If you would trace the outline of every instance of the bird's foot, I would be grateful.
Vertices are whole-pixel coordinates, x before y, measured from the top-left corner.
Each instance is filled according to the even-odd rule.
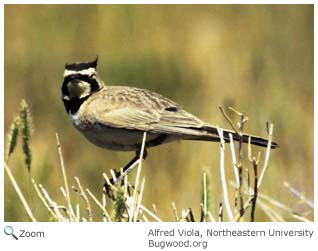
[[[128,183],[126,184],[124,183],[129,181],[125,181],[125,177],[127,176],[127,173],[123,173],[118,171],[114,169],[111,170],[112,176],[112,178],[110,179],[106,179],[104,185],[105,190],[106,194],[111,200],[115,200],[115,194],[118,188],[123,186],[126,187],[128,196],[130,196],[130,190],[131,188],[134,189],[134,185]]]
[[[104,186],[107,196],[113,200],[115,199],[114,195],[118,186],[123,186],[124,184],[127,188],[128,195],[130,195],[130,188],[134,188],[134,186],[133,185],[125,184],[125,178],[133,169],[139,162],[140,160],[140,150],[135,152],[137,153],[136,154],[134,158],[123,168],[122,168],[120,172],[114,169],[111,169],[111,173],[112,177],[111,179],[106,179]],[[147,158],[147,153],[146,148],[143,153],[143,159]]]
[[[106,194],[110,199],[114,200],[115,198],[114,196],[116,188],[120,180],[123,180],[119,177],[121,177],[121,173],[115,169],[113,169],[111,170],[112,178],[110,179],[105,179],[104,187],[105,189]]]

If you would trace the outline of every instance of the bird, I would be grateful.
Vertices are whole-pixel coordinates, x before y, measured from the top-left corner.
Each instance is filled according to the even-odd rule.
[[[64,77],[61,89],[64,106],[66,111],[69,116],[74,127],[96,146],[116,151],[135,151],[135,156],[123,169],[125,173],[140,158],[142,142],[144,133],[146,132],[145,149],[142,158],[146,158],[148,148],[175,141],[182,140],[194,140],[203,141],[220,142],[220,138],[217,127],[211,125],[185,110],[178,104],[170,99],[150,90],[127,86],[109,86],[104,84],[97,72],[98,57],[92,61],[85,61],[65,64]],[[230,142],[230,133],[235,141],[249,142],[253,145],[263,147],[267,147],[269,143],[268,139],[257,136],[246,134],[241,135],[233,130],[223,129],[223,138],[225,142]],[[274,149],[278,147],[277,143],[272,140],[270,148]]]

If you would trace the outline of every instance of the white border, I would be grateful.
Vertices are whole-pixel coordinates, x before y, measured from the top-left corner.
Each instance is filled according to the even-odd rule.
[[[245,0],[241,1],[225,0],[221,1],[211,0],[200,0],[196,1],[192,0],[141,0],[136,1],[122,0],[107,0],[109,1],[101,0],[94,0],[90,1],[80,0],[75,1],[73,0],[64,0],[66,1],[60,0],[49,0],[45,1],[37,0],[26,1],[20,0],[3,0],[4,4],[314,4],[315,1],[311,0],[304,0],[300,1],[292,0],[270,0],[266,1]]]
[[[160,224],[156,223],[136,223],[124,224],[116,223],[92,223],[88,224],[78,223],[69,224],[57,223],[11,223],[18,229],[25,228],[39,230],[45,230],[48,236],[45,241],[39,240],[33,241],[30,239],[16,242],[3,234],[4,207],[3,203],[4,187],[4,172],[2,171],[0,175],[0,192],[1,196],[0,211],[1,218],[0,231],[0,239],[1,245],[5,249],[26,248],[26,243],[32,244],[32,250],[55,249],[60,247],[63,249],[69,248],[76,249],[91,248],[96,247],[109,250],[115,248],[120,250],[128,248],[133,249],[143,249],[147,248],[147,234],[150,228],[192,228],[203,229],[207,227],[207,224],[179,223],[164,223]],[[229,248],[236,248],[240,246],[246,250],[267,250],[271,248],[275,250],[280,249],[282,245],[290,250],[306,249],[311,250],[314,243],[312,239],[300,238],[281,238],[274,239],[266,238],[262,239],[246,238],[236,238],[232,241],[228,238],[212,239],[209,242],[209,249],[217,247],[222,247],[225,251]],[[306,228],[315,230],[315,240],[318,236],[318,232],[317,223],[245,223],[243,224],[232,223],[208,225],[216,229],[224,227],[233,229],[250,228],[266,228],[275,227],[281,229],[297,229]],[[204,1],[107,1],[112,4],[148,4],[152,3],[169,4],[179,3],[194,4],[210,4],[214,3],[223,4],[237,4],[237,1]],[[4,35],[4,4],[23,4],[27,3],[40,4],[44,1],[26,1],[4,0],[0,7],[1,24],[0,26],[2,36]],[[314,147],[315,151],[314,158],[315,167],[317,163],[317,144],[318,140],[317,127],[317,98],[318,93],[317,88],[314,88],[314,121],[315,125],[314,142]],[[240,1],[240,3],[249,4],[314,4],[314,1],[279,1]],[[0,76],[2,76],[2,82],[0,96],[0,105],[2,120],[4,119],[4,56],[2,56],[0,71]],[[315,212],[315,221],[318,221],[318,211],[317,207],[318,195],[317,186],[315,183],[315,194],[314,198]],[[46,1],[45,4],[87,3],[87,1]],[[317,4],[314,8],[315,16],[315,31],[314,41],[317,42]],[[4,163],[3,155],[4,151],[4,140],[1,140],[1,162]],[[1,137],[4,137],[4,123],[2,122],[0,128]],[[1,42],[1,47],[2,55],[4,55],[4,38],[2,37]],[[99,1],[94,0],[89,2],[90,4],[101,3],[105,4],[106,1]],[[318,182],[318,174],[315,168],[314,173],[314,180]],[[317,51],[315,50],[314,58],[317,63]],[[314,85],[316,86],[317,79],[315,76]],[[317,73],[317,65],[315,65],[315,73]]]

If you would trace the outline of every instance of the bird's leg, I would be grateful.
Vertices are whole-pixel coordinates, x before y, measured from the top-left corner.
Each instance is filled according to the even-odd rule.
[[[120,178],[124,177],[130,173],[137,164],[139,162],[141,153],[140,151],[142,150],[138,150],[137,152],[136,150],[136,154],[134,158],[123,168],[123,173],[121,174],[120,172],[120,177],[118,178]],[[147,155],[147,151],[145,149],[143,153],[142,159],[146,159]]]
[[[116,186],[118,183],[119,182],[123,183],[123,180],[125,176],[129,174],[138,163],[140,159],[141,149],[140,149],[136,151],[136,154],[134,158],[125,165],[122,172],[119,172],[115,170],[114,169],[115,175],[116,176],[109,180],[111,184]],[[107,195],[111,198],[113,198],[109,184],[105,183],[104,186],[106,190]],[[147,152],[145,148],[142,158],[145,159],[146,159],[147,155]]]

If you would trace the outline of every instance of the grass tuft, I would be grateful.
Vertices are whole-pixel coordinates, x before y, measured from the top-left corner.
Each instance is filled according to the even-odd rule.
[[[30,145],[31,134],[32,130],[32,118],[29,109],[28,105],[24,99],[23,99],[20,104],[20,113],[22,136],[22,146],[25,158],[25,163],[27,167],[29,174],[31,170],[32,157],[32,153]]]
[[[18,141],[19,131],[20,121],[20,117],[18,116],[16,116],[11,124],[8,135],[7,136],[6,156],[7,163],[8,162],[11,155],[14,151]]]
[[[125,192],[123,188],[124,187],[121,187],[115,191],[115,198],[111,215],[111,220],[117,222],[119,222],[123,220],[124,218],[123,216],[126,210]]]

